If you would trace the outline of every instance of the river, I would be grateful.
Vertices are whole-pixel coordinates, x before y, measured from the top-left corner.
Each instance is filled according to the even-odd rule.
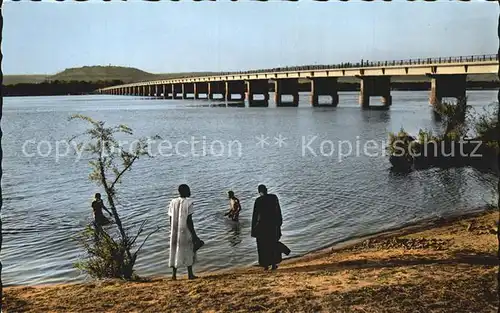
[[[189,183],[196,202],[194,220],[199,236],[207,243],[199,252],[196,273],[255,264],[257,256],[254,238],[250,237],[251,214],[258,184],[266,184],[270,192],[279,196],[283,213],[283,242],[289,246],[295,256],[355,237],[390,229],[428,218],[464,213],[484,205],[492,196],[493,178],[478,173],[471,169],[431,170],[402,175],[392,174],[382,146],[390,131],[397,131],[402,127],[413,133],[420,128],[436,129],[440,126],[433,120],[428,101],[428,92],[393,92],[393,104],[389,111],[359,110],[356,93],[340,93],[340,102],[338,108],[310,108],[307,94],[301,94],[299,108],[236,108],[201,100],[154,100],[123,96],[10,97],[4,99],[3,120],[3,205],[4,239],[2,252],[3,272],[2,278],[5,285],[34,284],[81,281],[86,277],[72,266],[84,254],[74,238],[92,217],[90,205],[94,193],[103,191],[87,179],[90,172],[87,158],[66,152],[63,141],[85,130],[87,126],[84,122],[68,121],[70,114],[79,113],[104,121],[110,125],[125,123],[134,130],[134,137],[160,135],[163,141],[161,150],[155,142],[152,152],[156,157],[139,159],[118,188],[119,209],[125,224],[132,229],[147,219],[146,230],[161,229],[150,237],[138,259],[137,270],[138,275],[168,275],[168,223],[166,208],[180,183]],[[241,221],[235,224],[222,216],[228,208],[227,193],[231,188],[242,201]],[[468,91],[469,102],[477,112],[496,100],[496,91]]]

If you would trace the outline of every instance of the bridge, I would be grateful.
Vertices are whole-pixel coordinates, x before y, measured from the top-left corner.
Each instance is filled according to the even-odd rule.
[[[321,105],[337,106],[339,102],[338,91],[338,78],[353,77],[359,79],[360,87],[359,104],[364,108],[370,108],[370,97],[375,96],[381,97],[382,107],[388,108],[392,104],[391,89],[391,77],[398,76],[408,77],[413,76],[426,76],[430,78],[431,82],[429,101],[430,105],[437,105],[444,97],[462,98],[466,97],[466,87],[467,75],[497,73],[499,66],[498,55],[474,55],[472,56],[446,57],[373,62],[345,63],[334,65],[323,65],[292,67],[257,70],[240,72],[226,72],[210,76],[182,77],[171,79],[140,82],[108,87],[96,91],[101,94],[124,95],[156,97],[167,99],[201,99],[203,94],[207,99],[214,99],[215,94],[222,95],[223,100],[230,102],[247,100],[250,107],[267,107],[269,103],[270,83],[274,83],[275,102],[278,107],[287,106],[298,106],[299,98],[299,80],[305,79],[310,81],[310,102],[312,106],[320,106],[319,96],[329,96],[331,100],[328,104]],[[283,95],[293,96],[291,101],[283,101]],[[261,99],[256,99],[259,94]]]

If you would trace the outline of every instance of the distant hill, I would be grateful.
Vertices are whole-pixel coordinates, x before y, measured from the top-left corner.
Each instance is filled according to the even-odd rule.
[[[116,66],[85,66],[77,68],[69,68],[54,75],[4,75],[3,81],[3,85],[11,85],[23,83],[40,83],[44,81],[83,81],[90,82],[119,80],[127,83],[154,80],[169,79],[183,77],[189,77],[207,75],[217,75],[217,72],[194,72],[174,73],[154,74],[143,71],[136,68]],[[485,74],[481,75],[468,75],[468,81],[498,81],[496,74]],[[398,82],[410,82],[427,81],[430,79],[422,75],[412,77],[394,77],[391,81]],[[346,78],[340,78],[340,82],[353,83],[360,81],[356,78]]]
[[[100,80],[105,81],[119,80],[126,83],[147,80],[155,79],[155,75],[135,68],[116,66],[83,66],[85,67],[73,68],[69,68],[59,73],[48,77],[49,81],[59,80],[60,81],[85,81],[92,82]]]
[[[115,66],[83,66],[85,67],[73,68],[69,68],[54,75],[4,75],[3,85],[11,85],[23,83],[40,83],[45,81],[49,82],[58,80],[62,82],[77,81],[93,82],[102,81],[110,81],[117,80],[125,82],[134,82],[155,79],[156,75],[134,68]]]
[[[136,68],[116,66],[83,66],[85,67],[73,68],[69,68],[54,75],[4,75],[3,85],[11,85],[23,83],[40,83],[44,81],[77,81],[95,82],[100,81],[108,81],[119,80],[127,83],[154,80],[178,78],[179,77],[190,77],[199,75],[218,74],[215,72],[196,72],[174,73],[154,74],[143,71]]]

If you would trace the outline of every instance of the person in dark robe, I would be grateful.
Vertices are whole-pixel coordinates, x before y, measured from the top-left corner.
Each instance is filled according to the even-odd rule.
[[[103,209],[109,214],[112,216],[111,212],[105,207],[103,202],[101,198],[101,194],[96,192],[95,196],[95,200],[92,202],[92,206],[94,218],[95,223],[99,226],[102,226],[107,225],[111,223],[108,218],[105,217],[103,213]]]
[[[255,201],[252,219],[251,236],[256,238],[258,254],[259,265],[268,270],[270,265],[272,270],[275,270],[282,259],[280,246],[278,244],[281,237],[282,216],[278,198],[275,194],[268,194],[267,189],[265,185],[258,185],[258,191],[260,195]]]

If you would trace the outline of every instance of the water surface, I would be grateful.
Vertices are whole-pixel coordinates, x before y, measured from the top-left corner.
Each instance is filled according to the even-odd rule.
[[[359,109],[356,93],[341,93],[338,108],[310,108],[307,94],[301,95],[299,108],[235,108],[205,101],[154,100],[120,96],[25,97],[5,99],[3,120],[4,176],[2,180],[4,201],[3,282],[8,285],[79,281],[86,278],[71,265],[83,255],[73,236],[92,218],[90,204],[94,193],[103,191],[87,179],[90,169],[85,158],[77,162],[74,154],[56,159],[55,141],[68,139],[86,129],[84,123],[67,121],[71,114],[80,113],[114,124],[124,123],[134,128],[135,137],[157,135],[174,145],[181,140],[179,154],[140,159],[126,175],[119,189],[119,209],[126,225],[132,229],[147,219],[147,231],[160,226],[160,231],[151,236],[139,258],[137,269],[139,275],[168,275],[168,223],[166,208],[180,183],[188,183],[196,200],[195,226],[207,245],[199,251],[197,272],[255,264],[256,258],[255,242],[249,235],[253,202],[257,194],[257,185],[263,183],[280,198],[284,218],[283,240],[292,250],[292,256],[300,255],[336,242],[400,226],[426,218],[463,213],[486,203],[494,180],[469,169],[422,171],[403,176],[390,173],[388,158],[381,153],[381,148],[369,150],[370,156],[363,153],[363,145],[367,140],[385,141],[389,131],[398,131],[403,125],[409,132],[416,132],[419,128],[436,129],[440,126],[432,119],[427,92],[393,92],[393,105],[389,111],[364,111]],[[231,188],[240,199],[243,207],[239,224],[227,221],[222,214],[228,209],[226,193]],[[477,111],[496,100],[496,91],[469,91],[469,102]],[[358,157],[354,150],[351,156],[338,158],[338,141],[351,141],[355,150],[357,142],[362,147]],[[41,144],[41,152],[48,157],[37,155],[30,157],[23,155],[23,143],[28,153],[36,152],[36,145],[43,141],[51,142],[52,151],[48,151],[48,143]],[[257,138],[264,138],[269,145],[259,146]],[[191,151],[190,144],[192,138],[200,142]],[[313,138],[311,150],[303,145]],[[229,143],[237,144],[229,154]],[[283,142],[280,148],[277,139],[281,134]]]

